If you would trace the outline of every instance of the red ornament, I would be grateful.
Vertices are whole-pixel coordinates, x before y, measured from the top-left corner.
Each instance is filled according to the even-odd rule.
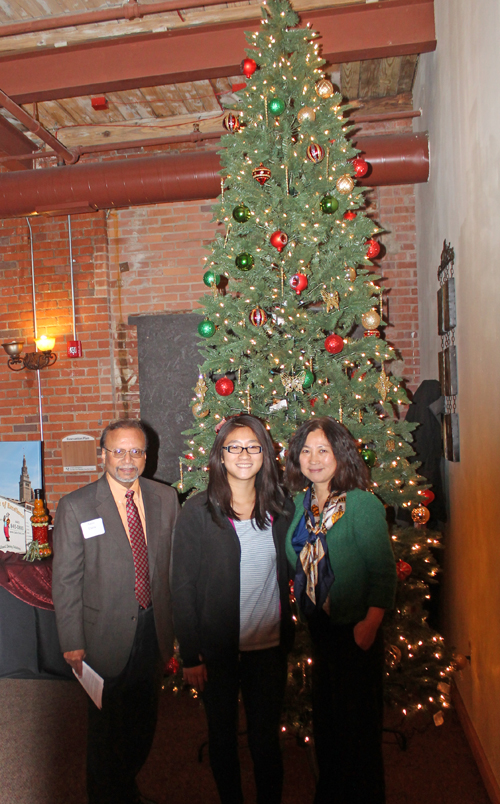
[[[319,145],[315,143],[309,145],[307,149],[307,156],[310,161],[314,163],[318,163],[322,161],[325,155],[324,149]]]
[[[380,251],[380,246],[378,242],[371,238],[367,240],[365,245],[367,246],[366,258],[371,260],[375,258],[379,255]]]
[[[307,276],[301,273],[297,273],[290,278],[289,283],[291,288],[295,290],[298,296],[302,291],[306,289],[308,285],[308,281]]]
[[[257,64],[254,59],[249,58],[245,58],[242,63],[242,70],[248,80],[251,77],[257,68]]]
[[[276,230],[270,237],[270,242],[278,251],[280,253],[286,245],[288,241],[288,235],[280,230]]]
[[[215,389],[218,394],[222,396],[228,396],[232,394],[234,390],[234,384],[232,380],[226,377],[218,379],[215,385]]]
[[[190,460],[194,460],[194,455],[190,454],[186,454],[184,455],[185,459]]]
[[[249,315],[249,319],[252,324],[257,327],[263,326],[267,321],[267,315],[265,311],[259,307],[255,307],[257,308],[252,309]]]
[[[165,670],[165,674],[169,675],[173,675],[177,673],[179,669],[179,663],[175,656],[172,656],[169,660],[166,665]]]
[[[259,184],[264,185],[271,177],[271,170],[265,167],[261,161],[259,166],[252,171],[252,176]]]
[[[420,501],[422,505],[426,506],[430,504],[435,498],[434,492],[430,489],[426,489],[419,492]]]
[[[344,220],[350,221],[355,219],[357,217],[357,213],[349,210],[345,212],[343,216]]]
[[[239,130],[241,125],[240,122],[239,117],[229,112],[223,119],[223,124],[226,130],[230,132],[235,132]]]
[[[344,344],[342,337],[336,334],[330,334],[325,340],[324,345],[326,350],[331,354],[338,354],[343,350]]]
[[[396,564],[396,569],[399,580],[404,580],[411,575],[412,571],[412,566],[400,559]]]
[[[369,165],[362,157],[357,157],[352,160],[352,164],[355,172],[355,176],[358,178],[365,176],[368,171]]]

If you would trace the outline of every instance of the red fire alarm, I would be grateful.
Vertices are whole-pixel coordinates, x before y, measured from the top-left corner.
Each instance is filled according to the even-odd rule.
[[[108,102],[105,96],[99,96],[97,97],[92,97],[91,100],[92,108],[95,110],[106,110],[108,107]]]
[[[82,357],[83,353],[82,346],[82,342],[78,340],[67,341],[67,356],[70,358],[78,358]]]

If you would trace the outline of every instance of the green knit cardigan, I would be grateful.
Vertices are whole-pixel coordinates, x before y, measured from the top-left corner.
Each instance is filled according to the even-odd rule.
[[[335,575],[335,580],[330,590],[330,617],[335,624],[353,624],[365,618],[368,607],[393,608],[397,581],[395,561],[390,541],[383,504],[370,492],[355,489],[347,492],[345,513],[329,530],[326,535],[330,562]],[[295,572],[298,557],[292,545],[292,536],[304,512],[303,503],[305,493],[300,493],[294,499],[296,511],[286,537],[286,549],[288,560]]]

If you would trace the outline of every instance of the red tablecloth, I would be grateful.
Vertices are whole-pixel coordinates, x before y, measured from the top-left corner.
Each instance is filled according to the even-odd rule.
[[[32,562],[25,561],[20,554],[0,551],[0,585],[17,598],[32,606],[50,611],[54,610],[51,593],[52,577],[52,557]]]

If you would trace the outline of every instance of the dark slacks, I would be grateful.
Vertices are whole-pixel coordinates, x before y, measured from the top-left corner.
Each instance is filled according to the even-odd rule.
[[[277,647],[265,650],[245,651],[234,657],[207,662],[208,680],[202,695],[208,722],[210,764],[222,804],[239,804],[243,801],[238,750],[238,697],[241,690],[247,723],[248,743],[253,762],[258,804],[278,804],[281,800],[283,777],[283,768],[280,744],[280,721],[287,675],[286,653]]]
[[[152,743],[156,726],[159,694],[162,676],[162,665],[155,628],[153,610],[151,606],[148,610],[139,612],[136,635],[127,665],[119,676],[104,681],[103,704],[100,711],[89,698],[87,752],[87,788],[89,804],[133,804],[137,799],[138,794],[135,778],[148,756]]]
[[[310,624],[313,646],[312,696],[313,706],[313,728],[319,775],[314,804],[385,804],[385,789],[382,750],[384,647],[380,628],[373,646],[365,652],[356,645],[353,634],[354,625],[334,626],[326,614],[322,613],[317,621]]]

